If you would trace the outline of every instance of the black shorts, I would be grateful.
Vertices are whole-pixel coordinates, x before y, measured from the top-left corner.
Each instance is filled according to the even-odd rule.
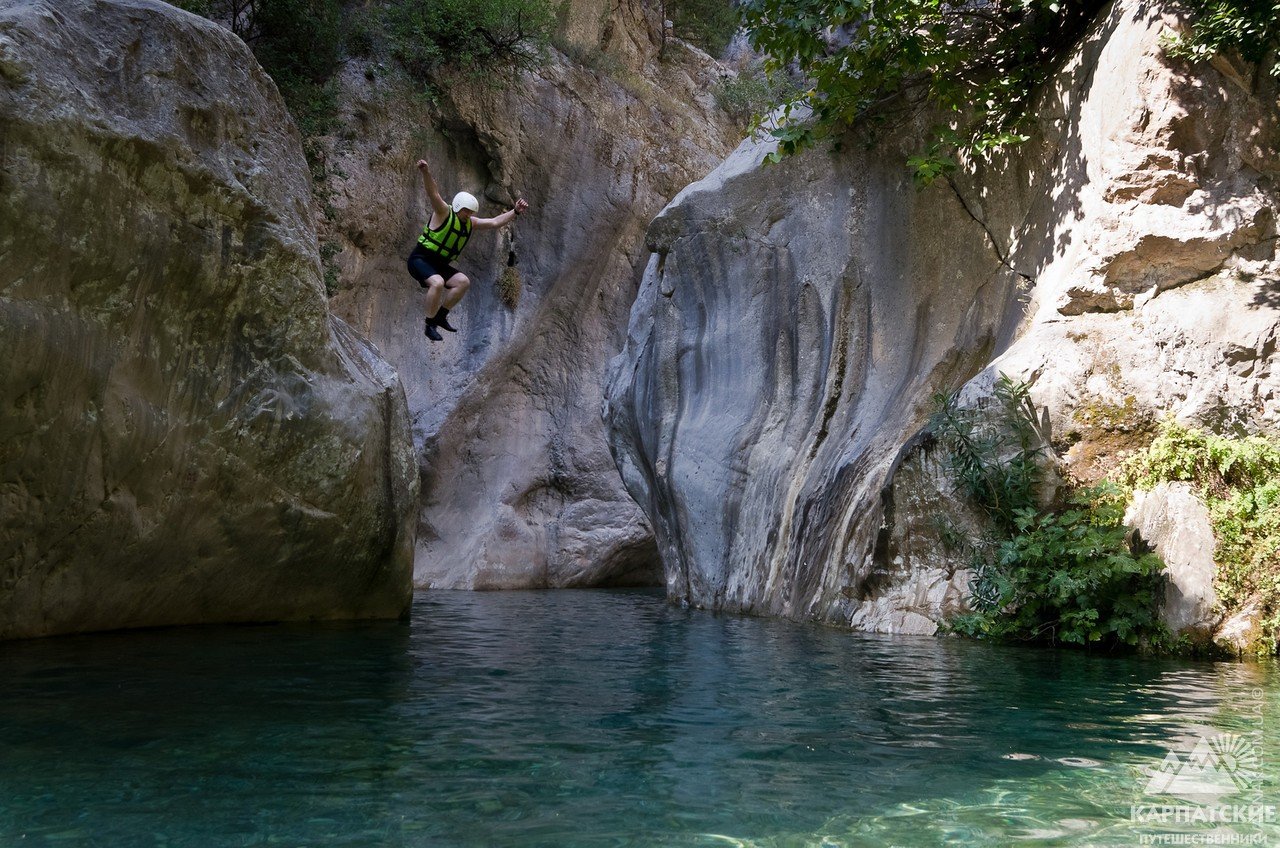
[[[460,271],[448,263],[438,254],[427,250],[419,245],[414,248],[407,261],[408,272],[419,282],[420,287],[426,288],[428,278],[435,275],[440,275],[446,282]]]

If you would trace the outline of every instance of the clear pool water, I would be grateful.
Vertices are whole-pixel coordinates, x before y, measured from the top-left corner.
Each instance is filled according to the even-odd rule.
[[[1280,844],[1280,823],[1152,822],[1148,804],[1188,807],[1188,801],[1150,789],[1149,772],[1171,752],[1185,760],[1199,739],[1250,740],[1251,748],[1216,774],[1240,778],[1218,804],[1280,804],[1279,678],[1270,666],[1142,660],[934,639],[869,637],[816,626],[678,610],[646,591],[419,594],[411,624],[180,629],[0,644],[0,846],[719,846],[1140,845],[1207,837],[1223,844]]]

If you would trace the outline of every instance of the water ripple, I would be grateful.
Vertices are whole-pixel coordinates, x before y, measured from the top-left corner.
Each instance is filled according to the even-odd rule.
[[[419,595],[411,623],[302,627],[199,628],[0,644],[0,756],[0,845],[206,846],[593,846],[1132,845],[1153,827],[1131,822],[1130,805],[1159,801],[1144,794],[1148,773],[1171,752],[1184,756],[1202,735],[1274,727],[1280,682],[1268,666],[1141,660],[930,639],[861,636],[828,628],[680,611],[648,591]],[[1280,757],[1270,732],[1257,791],[1275,795]],[[1252,830],[1280,843],[1280,832]]]

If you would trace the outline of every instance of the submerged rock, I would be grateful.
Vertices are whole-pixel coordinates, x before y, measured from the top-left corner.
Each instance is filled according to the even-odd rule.
[[[655,526],[671,596],[697,605],[840,621],[871,630],[924,632],[964,606],[964,564],[946,549],[938,518],[970,523],[920,437],[935,392],[961,388],[971,404],[989,399],[997,372],[1034,382],[1033,399],[1052,414],[1044,424],[1077,476],[1097,480],[1126,449],[1149,442],[1152,423],[1168,410],[1185,422],[1249,430],[1280,429],[1280,375],[1273,370],[1280,313],[1275,210],[1280,202],[1280,117],[1274,80],[1222,62],[1194,68],[1165,59],[1160,37],[1179,21],[1146,3],[1121,2],[1110,5],[1037,105],[1038,131],[1007,157],[977,164],[918,193],[906,178],[904,149],[813,151],[766,169],[759,164],[772,145],[749,140],[710,177],[686,189],[651,225],[651,255],[623,354],[615,360],[606,399],[611,439],[624,480]]]
[[[299,137],[274,86],[241,41],[215,24],[153,0],[31,0],[0,11],[0,358],[0,638],[178,623],[398,616],[407,609],[418,484],[404,397],[396,375],[373,347],[327,311],[309,205],[310,189]]]

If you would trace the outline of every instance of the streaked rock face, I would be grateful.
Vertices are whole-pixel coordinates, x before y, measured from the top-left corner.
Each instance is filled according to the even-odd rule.
[[[989,248],[986,235],[949,191],[918,194],[893,153],[834,156],[820,151],[763,170],[758,164],[769,146],[747,141],[714,174],[684,191],[650,227],[651,259],[632,318],[627,346],[614,365],[606,410],[623,479],[654,521],[665,564],[669,595],[696,605],[773,614],[837,618],[861,589],[881,520],[881,492],[906,436],[921,424],[932,390],[970,375],[989,358],[1017,281]]]
[[[396,616],[407,608],[418,484],[403,393],[395,374],[370,345],[327,311],[309,208],[310,190],[299,140],[275,88],[239,40],[212,23],[151,0],[32,0],[0,11],[0,392],[0,638],[173,623]]]
[[[1111,6],[1038,106],[1038,135],[1009,156],[917,193],[905,178],[901,151],[810,153],[772,168],[758,166],[769,145],[748,141],[712,175],[682,192],[651,226],[651,255],[623,354],[615,361],[606,395],[612,445],[628,487],[654,523],[672,597],[704,606],[842,621],[869,630],[921,632],[964,606],[967,578],[943,548],[934,518],[961,514],[927,438],[917,439],[935,391],[961,388],[971,403],[989,396],[997,372],[1036,382],[1034,393],[1072,470],[1088,479],[1167,411],[1188,422],[1255,430],[1280,428],[1280,386],[1272,373],[1280,309],[1275,217],[1280,136],[1275,83],[1223,63],[1192,69],[1164,61],[1159,36],[1177,21],[1143,4],[1122,2]]]

